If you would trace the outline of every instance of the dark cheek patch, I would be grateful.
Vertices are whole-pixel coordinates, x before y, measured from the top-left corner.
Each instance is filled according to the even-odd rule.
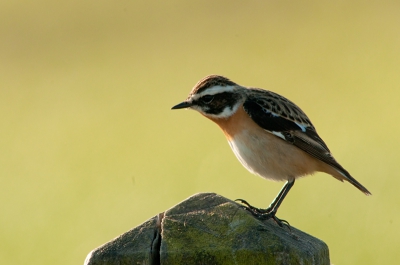
[[[217,115],[223,112],[226,107],[229,107],[231,110],[237,102],[239,98],[237,94],[229,93],[225,92],[220,94],[215,95],[213,101],[209,104],[203,104],[208,106],[210,108],[205,113]]]

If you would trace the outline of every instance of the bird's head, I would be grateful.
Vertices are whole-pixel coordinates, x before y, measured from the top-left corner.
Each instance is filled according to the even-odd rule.
[[[228,118],[233,115],[244,101],[244,97],[243,93],[246,88],[243,87],[222,76],[216,75],[210,75],[199,81],[193,88],[188,97],[185,101],[174,106],[172,109],[177,109],[188,108],[196,110],[205,116],[212,119]]]

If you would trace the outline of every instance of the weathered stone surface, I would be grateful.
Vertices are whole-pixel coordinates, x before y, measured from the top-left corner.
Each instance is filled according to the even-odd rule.
[[[262,221],[255,218],[238,204],[214,193],[202,193],[195,195],[166,211],[163,215],[159,215],[158,226],[156,217],[150,220],[91,252],[86,259],[85,264],[204,264],[247,264],[329,264],[329,253],[327,245],[322,241],[294,228],[280,227],[272,220]]]
[[[163,264],[329,264],[329,254],[327,244],[295,228],[279,227],[273,220],[261,221],[255,218],[238,204],[216,194],[209,194],[198,194],[193,196],[169,210],[165,214],[162,225],[161,259]]]
[[[143,264],[153,264],[151,260],[159,259],[159,246],[157,246],[157,233],[158,229],[157,226],[158,216],[152,218],[135,228],[123,234],[109,242],[91,251],[87,256],[84,265],[101,265],[116,264],[120,265]],[[156,248],[156,252],[152,251]]]

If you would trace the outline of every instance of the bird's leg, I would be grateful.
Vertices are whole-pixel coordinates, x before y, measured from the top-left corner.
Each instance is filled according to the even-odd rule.
[[[277,196],[273,201],[268,208],[269,209],[270,209],[276,213],[281,204],[291,188],[294,185],[295,179],[288,181],[283,187]]]
[[[245,209],[252,213],[255,216],[260,219],[265,220],[271,218],[281,226],[283,225],[283,223],[287,224],[288,226],[288,222],[280,219],[275,216],[279,207],[293,185],[294,185],[295,179],[287,181],[287,182],[283,187],[279,193],[267,209],[263,209],[257,208],[251,205],[246,201],[242,199],[238,199],[235,201],[238,201],[246,205]]]

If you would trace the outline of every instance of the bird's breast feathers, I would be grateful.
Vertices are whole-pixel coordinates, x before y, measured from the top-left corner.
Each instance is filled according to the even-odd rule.
[[[237,133],[233,138],[227,139],[233,151],[238,159],[246,169],[255,174],[265,178],[277,181],[292,180],[299,177],[311,174],[318,170],[318,161],[303,151],[292,145],[278,138],[274,135],[266,131],[259,133],[254,133],[254,131],[245,130],[240,133]]]
[[[313,173],[318,167],[318,161],[290,143],[286,142],[258,125],[254,121],[245,111],[243,107],[239,107],[236,113],[227,119],[211,119],[218,124],[223,131],[233,151],[238,159],[246,169],[255,174],[273,180],[280,181],[287,180]]]

